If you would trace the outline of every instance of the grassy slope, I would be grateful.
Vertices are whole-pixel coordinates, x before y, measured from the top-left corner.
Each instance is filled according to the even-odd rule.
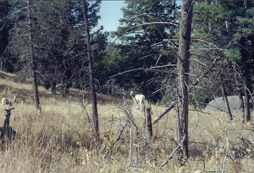
[[[173,131],[175,120],[173,110],[157,124],[153,127],[154,137],[149,147],[143,148],[146,131],[142,128],[142,132],[137,134],[134,127],[132,127],[133,141],[133,148],[134,148],[131,167],[129,167],[129,141],[130,127],[125,129],[120,139],[116,144],[110,157],[105,159],[103,157],[112,142],[118,135],[126,120],[123,107],[119,104],[120,100],[108,96],[98,95],[100,103],[98,106],[101,137],[101,143],[99,148],[95,147],[92,133],[90,129],[88,115],[90,118],[90,106],[86,101],[82,108],[80,103],[77,99],[70,97],[53,96],[47,93],[46,89],[40,88],[40,92],[43,114],[41,115],[36,114],[33,103],[32,86],[28,84],[22,84],[14,82],[14,75],[0,73],[0,92],[1,96],[8,96],[8,87],[17,90],[19,94],[18,103],[14,105],[15,109],[12,113],[11,120],[11,126],[18,132],[18,138],[10,144],[2,142],[1,146],[0,165],[0,172],[107,172],[193,172],[196,170],[203,170],[205,164],[205,170],[209,170],[214,169],[215,164],[220,171],[225,163],[227,172],[235,172],[240,171],[253,172],[254,166],[253,154],[249,151],[248,157],[242,158],[235,161],[228,159],[224,161],[228,146],[238,148],[244,148],[243,143],[236,136],[237,131],[246,138],[253,139],[252,124],[242,124],[240,118],[236,118],[232,123],[227,120],[227,116],[222,113],[216,113],[210,114],[191,111],[189,119],[190,147],[190,153],[191,157],[186,167],[177,167],[172,159],[164,168],[159,168],[159,166],[173,150],[173,142],[174,136]],[[134,120],[141,129],[144,119],[143,114],[139,111],[132,109]],[[158,116],[165,108],[152,105],[153,117]],[[2,115],[0,119],[0,124],[3,124],[4,118]],[[216,145],[218,150],[214,150]],[[4,108],[1,106],[1,112]],[[230,152],[231,157],[234,154]]]

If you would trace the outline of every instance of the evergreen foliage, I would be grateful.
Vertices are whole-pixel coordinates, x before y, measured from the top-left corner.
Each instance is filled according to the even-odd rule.
[[[124,15],[116,32],[112,33],[112,37],[117,41],[111,43],[107,40],[110,33],[103,31],[103,26],[98,26],[100,3],[89,2],[89,23],[92,28],[91,41],[94,59],[94,73],[98,91],[107,93],[102,86],[112,83],[125,89],[143,93],[151,100],[166,103],[174,98],[174,93],[176,73],[175,69],[176,60],[179,14],[179,8],[176,1],[170,1],[148,0],[144,1],[126,0],[126,5],[122,10]],[[190,70],[192,83],[194,83],[198,77],[203,74],[216,58],[221,59],[211,73],[200,82],[202,89],[196,87],[190,97],[190,102],[207,102],[215,96],[221,96],[221,90],[215,88],[222,81],[217,79],[223,74],[225,89],[229,95],[237,94],[239,90],[238,85],[243,85],[243,74],[247,73],[250,84],[250,88],[252,92],[253,80],[254,24],[253,25],[254,5],[253,0],[222,0],[218,1],[208,0],[204,1],[195,1],[194,6]],[[66,87],[88,88],[88,63],[85,44],[84,23],[82,12],[82,1],[32,1],[32,23],[34,34],[35,53],[38,63],[38,70],[39,84],[49,88],[61,83]],[[0,0],[0,66],[1,70],[18,74],[20,80],[26,80],[30,78],[30,60],[27,56],[27,19],[24,1],[10,1]],[[246,38],[246,49],[248,53],[244,60],[240,51],[239,42],[242,37]],[[234,75],[235,69],[240,75]],[[239,84],[234,81],[237,77]],[[246,73],[245,69],[250,69]]]
[[[152,93],[158,89],[162,85],[155,80],[158,76],[164,76],[166,74],[149,70],[152,67],[168,64],[175,64],[176,60],[174,55],[175,51],[175,42],[171,40],[175,34],[176,30],[177,12],[178,8],[175,1],[158,1],[160,0],[152,1],[144,1],[126,0],[127,6],[122,9],[123,13],[123,17],[120,21],[120,25],[117,30],[117,31],[112,34],[121,41],[121,45],[115,45],[119,49],[123,49],[120,52],[121,56],[124,57],[122,61],[128,61],[124,65],[119,67],[122,71],[126,70],[143,68],[145,70],[137,70],[124,75],[124,78],[128,81],[127,86],[122,85],[127,88],[141,92],[150,97],[155,101],[161,99],[162,95],[153,95]],[[123,78],[123,76],[120,76],[118,81]],[[170,70],[166,68],[162,70]]]
[[[219,86],[220,81],[224,79],[224,85],[226,85],[226,92],[230,95],[238,94],[240,88],[236,87],[236,79],[243,85],[243,75],[239,76],[238,74],[242,74],[245,68],[239,48],[239,41],[242,36],[249,37],[248,43],[250,44],[246,48],[250,51],[249,52],[253,52],[254,48],[251,38],[254,33],[253,20],[254,8],[254,2],[251,0],[238,1],[240,0],[227,0],[215,1],[209,0],[207,1],[196,2],[194,7],[193,26],[193,41],[194,43],[192,49],[193,59],[197,59],[208,66],[217,58],[221,58],[221,60],[214,70],[208,77],[208,79],[203,81],[202,86],[203,90],[197,89],[192,99],[201,102],[207,102],[213,98],[213,96],[221,96],[221,92],[215,85]],[[195,75],[193,76],[199,76],[201,71],[205,71],[206,67],[199,63],[193,61],[192,71]],[[253,54],[250,53],[247,59],[248,69],[253,69]],[[221,74],[223,74],[223,79],[220,79]],[[253,72],[247,72],[253,76]]]
[[[70,87],[77,87],[79,88],[85,84],[88,75],[87,70],[87,60],[86,49],[84,39],[86,37],[82,28],[84,27],[84,23],[82,11],[82,2],[42,1],[33,1],[32,12],[32,23],[34,35],[35,52],[38,62],[38,66],[39,82],[47,88],[56,86],[59,83],[63,84],[67,89]],[[11,63],[13,71],[7,69],[7,71],[19,73],[21,77],[20,79],[27,79],[30,75],[29,65],[30,59],[27,58],[27,37],[26,33],[27,29],[26,18],[26,14],[24,8],[25,3],[21,1],[15,3],[10,2],[13,10],[15,10],[12,21],[16,25],[9,32],[10,36],[9,37],[10,42],[7,50],[9,55],[6,54],[5,58],[9,60],[12,56],[18,60],[14,63]],[[103,27],[94,30],[92,37],[94,48],[99,50],[94,52],[95,59],[99,59],[103,56],[106,45],[106,39],[109,34],[103,31]],[[99,16],[97,15],[99,8],[99,3],[91,3],[89,15],[90,26],[93,28],[97,27]],[[6,64],[3,69],[7,68]]]

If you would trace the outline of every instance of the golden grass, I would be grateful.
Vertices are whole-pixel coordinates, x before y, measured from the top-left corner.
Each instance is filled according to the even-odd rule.
[[[132,107],[132,114],[135,122],[141,130],[141,133],[136,133],[134,126],[131,126],[133,137],[133,155],[131,164],[129,159],[130,133],[130,127],[127,126],[120,138],[113,148],[112,152],[105,158],[103,157],[120,132],[126,121],[126,116],[121,104],[107,103],[98,105],[101,141],[99,147],[96,147],[90,125],[88,119],[87,112],[91,120],[91,105],[87,104],[85,109],[81,108],[79,102],[71,97],[64,98],[59,96],[55,97],[47,94],[47,91],[42,88],[40,90],[43,114],[41,115],[37,114],[32,103],[32,89],[30,85],[24,85],[9,81],[0,80],[0,85],[6,84],[11,87],[24,91],[23,95],[29,97],[30,102],[25,102],[21,104],[19,99],[12,112],[11,121],[11,126],[17,131],[18,137],[11,143],[5,142],[1,144],[1,151],[0,161],[1,172],[101,172],[189,172],[214,170],[216,164],[218,171],[223,169],[228,172],[253,172],[254,166],[253,151],[245,147],[243,142],[236,136],[240,134],[245,139],[253,140],[253,128],[252,123],[242,124],[240,115],[237,115],[232,122],[228,121],[226,114],[218,112],[207,113],[190,110],[189,119],[189,142],[190,158],[187,165],[180,167],[172,160],[165,166],[160,169],[160,164],[170,155],[173,149],[174,139],[175,113],[173,110],[160,120],[159,123],[153,126],[154,137],[148,146],[144,148],[146,131],[143,127],[144,117],[143,113]],[[245,149],[249,153],[244,157],[239,156],[239,159],[232,160],[229,158],[225,161],[226,152],[229,156],[237,156],[232,150],[228,150],[228,146],[231,148],[240,148]],[[164,111],[164,107],[152,105],[153,119]],[[0,116],[0,124],[3,124],[4,117]],[[0,111],[3,112],[2,106]]]

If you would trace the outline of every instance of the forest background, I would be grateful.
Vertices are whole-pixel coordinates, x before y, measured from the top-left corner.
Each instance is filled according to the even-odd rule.
[[[162,168],[174,156],[180,165],[186,165],[188,159],[202,159],[204,172],[207,161],[214,165],[214,170],[247,170],[243,163],[248,159],[253,166],[253,147],[251,115],[250,109],[253,91],[254,13],[254,2],[250,0],[196,0],[183,0],[182,7],[175,1],[159,1],[149,0],[145,1],[125,0],[126,6],[122,7],[123,15],[116,31],[108,33],[98,24],[101,1],[24,1],[0,1],[0,70],[15,73],[15,82],[33,84],[34,100],[28,102],[29,96],[19,95],[18,102],[24,104],[17,104],[17,110],[24,110],[18,113],[18,119],[12,121],[18,133],[23,135],[11,146],[19,150],[8,150],[8,143],[2,151],[10,151],[14,153],[2,157],[24,156],[18,152],[32,153],[28,162],[33,164],[35,148],[42,155],[40,163],[46,161],[40,167],[44,170],[62,169],[63,165],[74,170],[78,167],[86,170],[82,165],[87,165],[91,156],[107,163],[100,162],[103,168],[112,169],[107,166],[115,161],[124,164],[129,153],[129,169],[157,169],[158,163],[164,160],[158,169]],[[203,108],[209,101],[218,96],[223,96],[227,109],[227,118],[219,113],[211,114],[195,108]],[[132,109],[126,98],[130,98],[130,90],[144,94],[148,102],[157,104],[145,104],[143,111]],[[232,114],[226,100],[228,95],[238,95],[243,104],[242,116]],[[110,102],[116,108],[109,108],[106,102],[99,103],[97,108],[97,96],[112,96]],[[28,109],[34,101],[40,116],[34,116],[32,109]],[[149,139],[146,135],[145,120],[143,128],[139,124],[147,116]],[[151,109],[158,117],[153,123],[154,131],[151,127]],[[174,106],[175,115],[168,121],[168,113]],[[6,96],[10,88],[5,86],[1,93]],[[167,108],[164,112],[158,111],[159,105]],[[103,107],[107,107],[105,112],[110,112],[107,116],[101,112]],[[102,167],[96,162],[98,166],[91,164],[91,169]],[[229,168],[226,167],[227,158],[231,160]],[[111,157],[116,160],[107,160],[106,157]],[[158,123],[163,116],[167,117]],[[253,167],[248,166],[250,173]],[[4,163],[7,171],[8,163]],[[192,113],[193,107],[197,114]],[[60,107],[61,111],[54,111]],[[51,105],[50,100],[56,103]],[[62,163],[60,158],[65,158]],[[145,116],[139,116],[142,112]]]
[[[102,26],[98,26],[98,12],[101,7],[91,5],[90,10],[94,7],[94,12],[90,14],[90,21],[93,27],[91,36],[94,59],[94,74],[96,81],[97,92],[117,95],[120,87],[127,91],[132,90],[143,93],[152,102],[166,103],[173,99],[175,79],[176,54],[178,46],[178,26],[180,5],[175,1],[151,1],[139,2],[127,0],[126,5],[123,9],[123,17],[120,21],[117,31],[109,33],[104,31]],[[253,1],[211,1],[195,1],[194,9],[191,50],[191,77],[193,82],[216,58],[220,58],[219,62],[205,80],[201,82],[202,86],[194,89],[190,99],[192,104],[199,104],[204,105],[217,96],[222,96],[221,91],[215,88],[223,81],[227,94],[232,95],[238,94],[242,90],[240,79],[243,75],[247,78],[249,89],[252,93],[253,79]],[[84,42],[85,36],[83,28],[82,7],[80,3],[73,2],[47,1],[32,1],[32,26],[35,54],[38,67],[37,71],[39,84],[52,89],[58,84],[62,84],[66,89],[71,88],[88,89],[88,61]],[[31,77],[31,60],[28,54],[27,15],[24,1],[1,1],[0,6],[1,10],[0,51],[0,69],[7,72],[17,73],[22,81]],[[244,41],[248,50],[246,58],[242,58],[240,42],[242,37],[247,37]],[[116,91],[107,89],[114,86]],[[109,43],[110,35],[113,39]],[[127,71],[129,73],[116,74]]]

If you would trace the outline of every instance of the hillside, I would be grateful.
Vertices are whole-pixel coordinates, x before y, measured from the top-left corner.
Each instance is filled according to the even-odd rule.
[[[8,141],[1,141],[1,145],[2,160],[0,164],[1,172],[43,172],[154,172],[193,172],[197,170],[204,171],[215,170],[226,170],[230,172],[236,172],[240,171],[253,172],[254,158],[253,150],[249,146],[246,141],[252,142],[254,138],[253,134],[254,128],[252,124],[241,124],[241,117],[236,116],[232,122],[227,120],[227,115],[222,113],[208,113],[190,109],[189,128],[190,157],[188,166],[183,167],[178,165],[171,159],[164,167],[159,167],[171,154],[174,148],[174,139],[175,113],[173,110],[161,120],[153,126],[153,138],[148,141],[146,128],[144,128],[144,117],[143,113],[135,108],[128,107],[123,101],[116,100],[109,96],[99,95],[100,100],[102,98],[107,101],[102,104],[102,100],[98,105],[99,116],[100,138],[99,143],[94,143],[93,134],[91,130],[91,106],[86,100],[85,102],[79,101],[72,96],[64,97],[58,95],[52,96],[42,87],[39,88],[43,113],[41,115],[36,113],[33,103],[33,94],[31,84],[16,83],[12,74],[1,73],[2,77],[0,81],[1,89],[1,96],[7,96],[9,90],[15,90],[19,93],[15,108],[12,112],[10,123],[12,127],[17,133],[17,138],[10,143]],[[166,109],[157,105],[152,105],[153,119]],[[137,127],[130,125],[126,114],[129,110]],[[0,124],[3,124],[5,116],[1,116],[0,120]],[[81,92],[74,89],[72,92]]]
[[[2,71],[0,71],[0,96],[3,97],[12,98],[12,94],[10,93],[14,92],[18,94],[17,101],[18,102],[34,103],[33,102],[33,91],[31,78],[30,80],[22,80],[22,84],[16,75],[11,73],[7,73]],[[52,95],[50,92],[43,87],[39,86],[39,94],[43,103],[45,99],[49,99],[53,100],[57,98],[58,99],[64,99],[61,95],[57,94]],[[122,99],[114,97],[113,97],[109,95],[101,94],[97,94],[98,103],[101,103],[106,104],[104,103],[118,102]],[[85,97],[89,102],[89,93],[76,89],[71,88],[67,97],[67,98],[74,97]]]

